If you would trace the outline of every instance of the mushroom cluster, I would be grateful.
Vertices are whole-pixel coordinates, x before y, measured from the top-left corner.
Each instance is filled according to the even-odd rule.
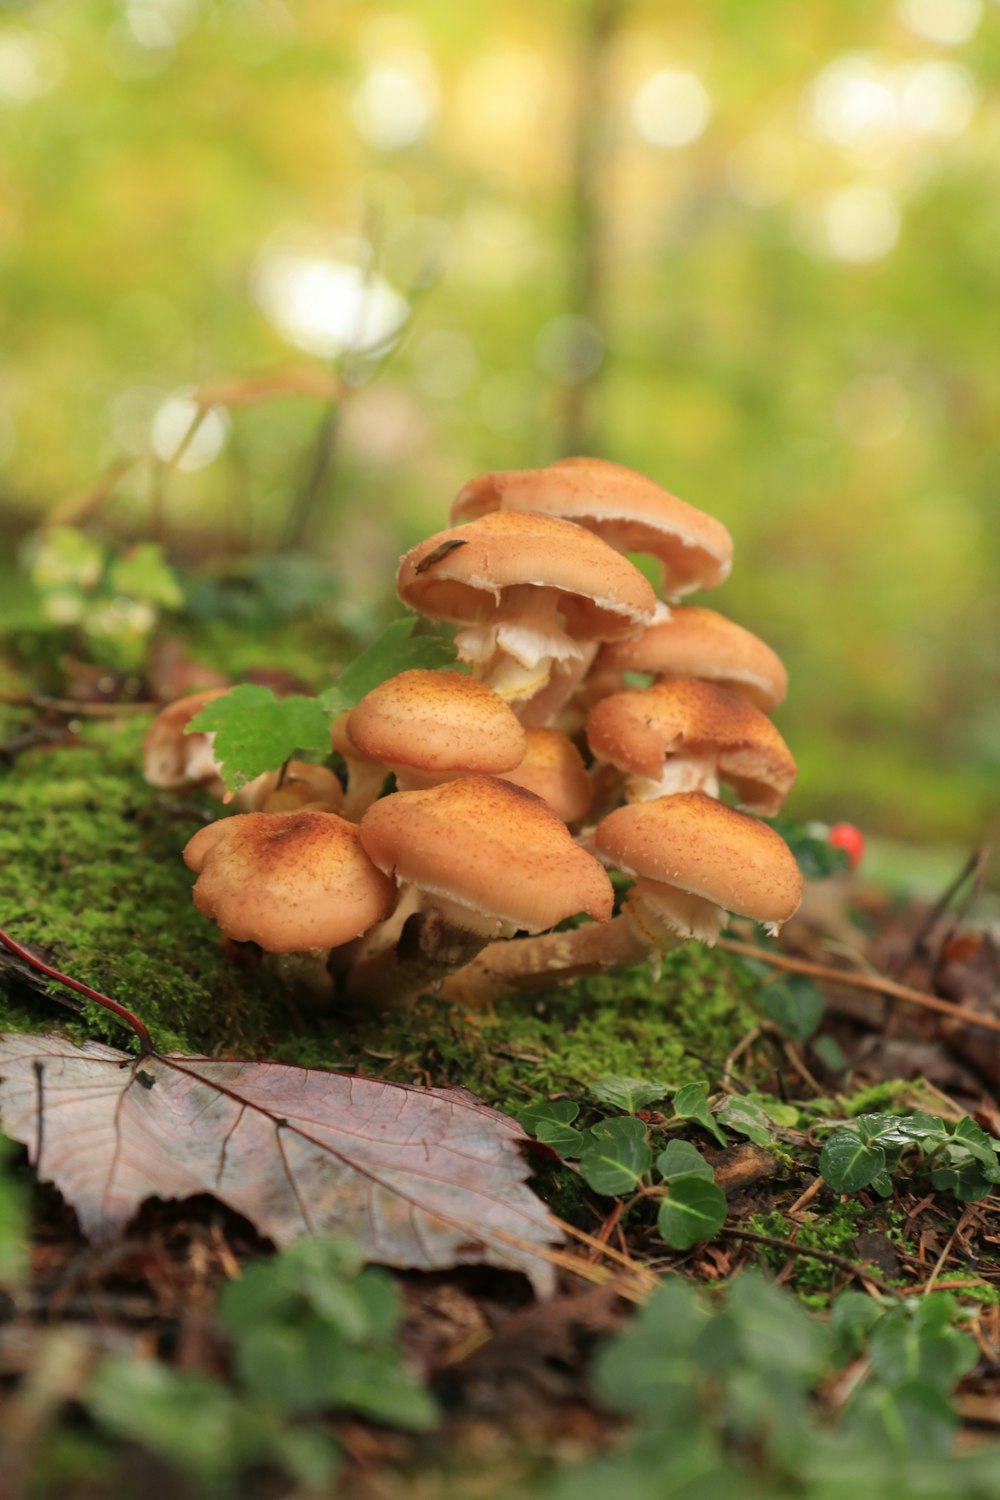
[[[581,457],[534,470],[477,475],[453,502],[451,525],[406,552],[397,572],[397,595],[412,611],[456,626],[454,670],[407,670],[379,685],[332,725],[332,743],[346,766],[346,787],[326,768],[299,763],[249,784],[237,795],[238,816],[207,825],[190,841],[184,857],[198,876],[193,899],[231,937],[273,953],[317,953],[347,999],[388,999],[431,988],[470,998],[562,979],[658,953],[687,938],[713,943],[731,912],[777,930],[799,906],[802,879],[790,848],[762,818],[777,814],[797,772],[789,749],[767,714],[785,698],[786,673],[775,653],[751,633],[709,609],[675,602],[728,577],[733,546],[723,525],[629,468]],[[160,787],[222,787],[209,736],[182,733],[208,694],[170,704],[152,725],[146,743],[146,778]],[[663,574],[661,600],[629,554],[651,554]],[[609,868],[631,882],[617,917]]]

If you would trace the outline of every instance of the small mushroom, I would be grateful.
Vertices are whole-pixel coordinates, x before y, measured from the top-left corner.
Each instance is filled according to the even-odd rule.
[[[334,813],[303,810],[294,812],[241,814],[211,823],[194,835],[184,850],[185,861],[199,876],[193,891],[195,904],[235,941],[252,941],[271,954],[336,948],[358,937],[388,915],[397,898],[394,883],[377,869],[362,849],[358,827]]]
[[[592,785],[579,751],[565,734],[550,728],[529,728],[525,731],[526,747],[523,757],[514,769],[501,773],[501,779],[532,792],[543,799],[564,823],[572,827],[582,822],[591,808]]]
[[[362,844],[375,865],[401,883],[416,887],[430,911],[421,924],[416,949],[408,957],[400,951],[374,959],[369,974],[356,973],[351,988],[360,993],[392,984],[397,994],[423,989],[473,957],[489,940],[519,931],[540,932],[581,911],[604,923],[612,916],[613,890],[601,863],[575,843],[564,824],[539,797],[494,777],[470,776],[423,791],[394,793],[370,807],[360,825]]]
[[[145,780],[153,786],[166,790],[182,790],[201,786],[220,799],[226,792],[220,768],[213,755],[214,735],[207,733],[185,734],[185,726],[208,703],[229,691],[229,687],[219,687],[188,695],[168,705],[154,718],[145,735],[143,750],[143,772]]]
[[[525,732],[509,705],[484,683],[457,672],[413,668],[388,679],[369,692],[347,716],[345,730],[347,739],[363,756],[392,770],[399,790],[419,790],[468,774],[497,774],[510,771],[522,762],[527,746]]]
[[[344,802],[344,792],[338,777],[329,768],[291,759],[282,771],[268,772],[252,780],[233,795],[230,805],[241,812],[258,811],[272,813],[298,811],[306,808],[340,813]]]
[[[587,717],[587,737],[592,752],[599,761],[614,764],[626,777],[629,800],[647,800],[685,791],[700,790],[717,797],[720,780],[733,788],[743,807],[768,817],[778,812],[798,770],[787,745],[771,721],[743,698],[703,681],[687,678],[662,682],[644,689],[628,690],[602,700]]]
[[[628,895],[627,910],[634,927],[653,948],[673,947],[679,937],[695,937],[712,944],[725,924],[727,911],[750,917],[775,934],[795,912],[802,898],[803,879],[793,854],[782,838],[768,825],[697,791],[625,806],[609,814],[596,829],[596,850],[606,861],[636,881]]]
[[[601,647],[592,671],[596,682],[610,677],[609,693],[624,687],[623,674],[628,671],[653,674],[658,680],[689,677],[711,682],[746,699],[763,712],[769,712],[783,702],[787,691],[787,671],[777,654],[753,633],[711,609],[693,606],[672,608],[667,618],[654,621],[633,639]]]

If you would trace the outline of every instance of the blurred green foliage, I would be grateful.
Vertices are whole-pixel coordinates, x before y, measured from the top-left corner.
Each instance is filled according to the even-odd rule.
[[[173,561],[268,552],[292,538],[331,560],[359,598],[387,590],[399,547],[444,524],[449,497],[473,471],[546,462],[570,446],[603,453],[642,469],[727,522],[737,543],[734,577],[709,601],[757,630],[788,659],[793,691],[778,719],[804,769],[790,811],[844,817],[895,835],[969,840],[995,812],[1000,739],[996,691],[1000,378],[991,315],[998,303],[1000,10],[979,0],[872,0],[868,5],[780,0],[554,0],[548,6],[299,0],[39,0],[5,7],[0,29],[0,271],[6,315],[0,370],[0,527],[11,537],[121,460],[135,459],[88,523],[126,543],[161,540]],[[306,365],[336,367],[349,384],[335,416],[321,395],[259,401],[232,386],[166,474],[192,420],[184,391]]]

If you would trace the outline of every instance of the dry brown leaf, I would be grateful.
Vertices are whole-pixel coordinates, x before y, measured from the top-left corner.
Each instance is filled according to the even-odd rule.
[[[462,1090],[423,1089],[288,1065],[153,1054],[140,1059],[94,1041],[79,1048],[57,1036],[0,1034],[0,1128],[26,1146],[40,1178],[53,1182],[75,1208],[83,1234],[101,1243],[117,1235],[146,1198],[177,1199],[208,1192],[243,1214],[265,1235],[282,1245],[308,1234],[350,1236],[363,1245],[371,1259],[387,1265],[428,1270],[481,1262],[526,1273],[541,1296],[552,1291],[553,1272],[543,1248],[561,1236],[552,1218],[524,1183],[530,1170],[518,1147],[527,1137],[515,1121],[478,1103]]]

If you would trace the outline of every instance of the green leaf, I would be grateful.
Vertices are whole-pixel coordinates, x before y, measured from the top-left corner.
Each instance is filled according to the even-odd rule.
[[[21,1281],[27,1268],[28,1225],[27,1218],[27,1198],[24,1184],[15,1178],[7,1165],[15,1150],[13,1143],[0,1136],[0,1289],[11,1289]]]
[[[814,982],[801,976],[788,976],[766,986],[760,992],[760,1004],[765,1016],[773,1022],[793,1041],[805,1041],[815,1032],[822,1018],[825,1006],[822,994]]]
[[[984,1169],[984,1174],[990,1182],[1000,1182],[1000,1163],[995,1146],[991,1139],[971,1117],[963,1116],[955,1126],[951,1139],[961,1144]]]
[[[725,1194],[716,1184],[697,1172],[691,1172],[670,1179],[669,1195],[661,1205],[658,1217],[659,1231],[666,1244],[675,1249],[684,1250],[699,1242],[712,1238],[725,1223],[727,1208]]]
[[[865,1142],[855,1131],[842,1130],[835,1133],[824,1144],[820,1157],[820,1170],[824,1179],[835,1191],[848,1193],[857,1191],[872,1184],[886,1166],[886,1155],[880,1145]]]
[[[832,1035],[824,1034],[814,1038],[811,1045],[813,1053],[825,1069],[832,1073],[843,1071],[848,1065],[847,1057],[839,1042]]]
[[[417,668],[434,669],[445,667],[457,670],[454,647],[442,635],[425,633],[415,634],[415,628],[420,622],[410,615],[392,622],[373,643],[346,668],[337,683],[320,695],[319,702],[329,715],[335,716],[352,708],[370,691],[384,681],[404,671]]]
[[[644,1124],[633,1117],[623,1116],[601,1121],[587,1132],[580,1160],[580,1169],[589,1187],[602,1195],[619,1196],[635,1189],[651,1165],[652,1156]]]
[[[693,1083],[685,1086],[676,1093],[672,1101],[674,1112],[678,1118],[693,1120],[712,1135],[724,1147],[727,1143],[727,1137],[716,1121],[710,1110],[704,1089],[701,1085]]]
[[[180,609],[184,602],[184,595],[178,578],[165,559],[162,548],[156,543],[137,544],[112,562],[109,571],[109,584],[113,593],[171,610]]]
[[[223,778],[229,790],[233,791],[260,775],[277,769],[297,752],[307,750],[330,753],[330,726],[328,714],[318,699],[294,695],[279,700],[269,688],[255,684],[244,684],[207,704],[186,726],[185,732],[215,733],[214,752],[222,767]]]
[[[774,1137],[769,1120],[763,1109],[748,1098],[734,1095],[728,1098],[718,1114],[718,1119],[727,1129],[747,1137],[757,1145],[765,1147],[770,1145]]]
[[[697,1175],[714,1182],[714,1174],[711,1166],[690,1142],[678,1139],[669,1141],[657,1159],[657,1169],[664,1179],[668,1181],[675,1177],[683,1175]]]
[[[766,820],[784,839],[789,846],[803,874],[810,879],[823,879],[848,868],[849,861],[845,851],[830,844],[826,838],[809,832],[804,825],[785,816]]]
[[[634,1113],[655,1101],[664,1099],[669,1092],[669,1086],[657,1080],[638,1079],[622,1075],[602,1075],[589,1086],[588,1092],[599,1102],[615,1109],[630,1113]]]
[[[940,1167],[930,1173],[930,1183],[937,1191],[949,1191],[961,1201],[977,1202],[989,1195],[993,1185],[979,1162],[969,1161],[962,1165]]]
[[[561,1155],[575,1158],[579,1156],[586,1139],[584,1133],[571,1126],[579,1111],[579,1105],[571,1101],[542,1101],[528,1105],[517,1111],[518,1120],[529,1134]]]

